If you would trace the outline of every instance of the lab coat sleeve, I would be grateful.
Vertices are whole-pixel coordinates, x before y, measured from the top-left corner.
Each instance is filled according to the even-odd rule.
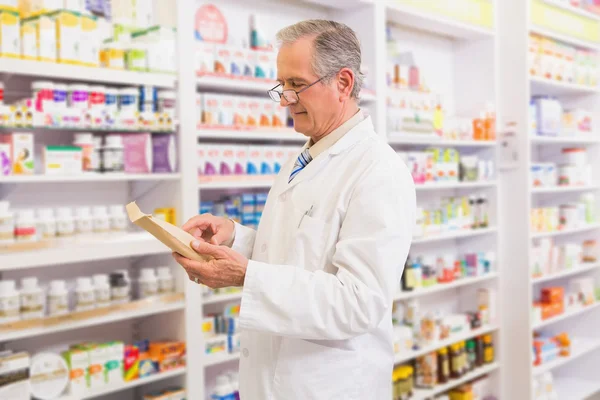
[[[409,250],[414,222],[415,204],[414,186],[406,168],[402,165],[399,173],[397,164],[383,168],[381,163],[382,170],[376,171],[357,185],[351,197],[341,227],[332,262],[339,269],[335,275],[321,271],[312,272],[296,266],[270,264],[254,261],[249,261],[244,284],[240,314],[240,328],[278,335],[311,340],[343,340],[363,334],[377,327],[385,316],[389,317],[389,311],[398,288],[403,265]]]
[[[256,236],[256,231],[253,229],[244,226],[235,222],[235,226],[234,237],[233,243],[231,247],[232,249],[248,258],[252,256],[253,249]]]

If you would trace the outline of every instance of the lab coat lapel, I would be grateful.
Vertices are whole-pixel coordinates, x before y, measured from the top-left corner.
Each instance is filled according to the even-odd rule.
[[[307,165],[294,179],[291,183],[287,182],[294,164],[292,163],[287,168],[282,170],[274,187],[274,192],[278,195],[290,190],[300,183],[306,180],[311,179],[323,169],[328,163],[331,157],[335,156],[342,153],[352,147],[360,141],[366,138],[370,134],[375,134],[370,116],[366,118],[347,133],[332,146],[321,154]],[[305,144],[302,150],[306,148]]]

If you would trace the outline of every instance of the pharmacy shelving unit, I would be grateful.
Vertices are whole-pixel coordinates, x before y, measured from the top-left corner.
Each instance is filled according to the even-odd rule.
[[[539,207],[554,206],[577,201],[582,194],[589,193],[599,194],[598,177],[594,176],[592,184],[580,187],[558,187],[536,188],[531,187],[530,167],[536,162],[560,162],[560,150],[566,147],[584,147],[595,175],[599,167],[600,135],[596,128],[593,133],[586,136],[560,137],[541,137],[532,132],[529,114],[529,101],[532,96],[550,96],[559,99],[565,108],[582,108],[596,113],[600,104],[600,93],[598,88],[565,82],[558,82],[538,76],[530,76],[529,60],[530,34],[541,35],[583,49],[598,51],[600,47],[600,18],[564,2],[553,0],[507,0],[499,8],[499,64],[501,87],[500,91],[501,107],[506,118],[500,129],[506,134],[500,139],[506,148],[501,183],[510,187],[501,197],[501,214],[506,221],[501,234],[501,251],[506,258],[504,262],[512,268],[506,275],[504,292],[512,295],[503,297],[502,308],[506,310],[503,326],[504,332],[510,332],[510,351],[505,352],[504,365],[508,372],[503,383],[506,398],[529,399],[533,397],[533,380],[545,372],[552,372],[559,399],[584,400],[600,390],[600,385],[594,373],[595,361],[600,354],[597,334],[600,312],[597,304],[574,310],[568,310],[563,314],[543,321],[533,321],[531,309],[534,299],[539,299],[541,288],[561,285],[568,292],[570,279],[588,276],[598,279],[598,263],[589,263],[550,275],[532,277],[533,244],[544,238],[551,238],[555,244],[578,243],[599,237],[600,226],[595,224],[549,233],[534,233],[530,226],[530,210]],[[573,342],[571,355],[534,367],[532,353],[532,336],[534,332],[552,334],[568,332]]]
[[[496,27],[493,2],[469,2],[475,11],[472,21],[466,20],[447,2],[423,2],[403,0],[388,3],[384,8],[384,18],[396,43],[395,48],[384,41],[378,45],[382,50],[384,60],[391,59],[395,53],[412,52],[415,64],[419,67],[420,76],[427,80],[428,87],[444,99],[446,116],[476,117],[485,103],[497,104],[496,63]],[[440,206],[439,198],[478,195],[484,194],[490,203],[490,226],[482,229],[449,231],[439,235],[414,238],[411,249],[411,256],[456,254],[460,255],[472,251],[490,251],[498,254],[498,231],[502,220],[497,216],[499,186],[496,180],[476,182],[454,183],[435,183],[417,186],[417,205],[423,207]],[[504,260],[498,256],[492,273],[479,277],[461,279],[448,284],[438,284],[430,288],[407,292],[399,292],[396,299],[399,306],[410,301],[418,300],[420,311],[439,310],[443,313],[464,312],[475,306],[477,289],[486,288],[498,293]],[[418,134],[406,132],[387,131],[388,142],[399,151],[422,151],[430,147],[455,148],[463,155],[477,155],[483,159],[497,161],[496,141],[442,139],[434,134]],[[500,377],[504,368],[500,355],[494,364],[476,370],[459,380],[451,381],[432,390],[415,391],[416,399],[430,398],[486,374],[490,375],[494,395],[504,398],[500,384]],[[461,340],[466,340],[482,334],[492,333],[497,351],[505,346],[500,334],[503,328],[497,321],[480,329],[462,333],[434,345],[397,357],[396,364],[406,363],[417,357]],[[387,89],[384,74],[380,72],[383,81],[378,88],[385,93]],[[382,101],[380,112],[387,116],[386,104]],[[477,59],[476,63],[465,63],[464,59]],[[496,303],[496,311],[500,314]]]
[[[171,266],[179,296],[168,301],[159,299],[157,303],[141,303],[135,307],[110,312],[100,311],[95,315],[72,313],[59,319],[47,318],[28,326],[0,326],[0,345],[2,349],[24,350],[34,354],[44,350],[59,352],[75,342],[120,340],[129,343],[141,339],[160,340],[169,339],[186,341],[188,360],[200,360],[202,356],[199,345],[194,345],[196,328],[186,326],[186,322],[194,323],[196,302],[191,311],[188,295],[197,289],[172,259],[169,249],[147,234],[132,226],[128,233],[113,235],[98,235],[70,240],[45,242],[31,248],[1,249],[0,254],[0,279],[20,279],[27,276],[36,276],[42,285],[47,285],[51,279],[66,279],[70,288],[76,277],[111,272],[118,269],[127,269],[132,280],[134,293],[140,268],[147,267]],[[125,204],[136,199],[143,211],[150,212],[159,207],[175,207],[180,221],[192,215],[188,210],[196,210],[195,200],[189,201],[185,190],[196,183],[194,154],[186,152],[194,143],[194,137],[182,135],[178,132],[157,132],[152,134],[175,134],[178,138],[178,174],[88,174],[76,176],[49,176],[41,175],[0,177],[0,200],[9,200],[12,209],[70,206]],[[118,87],[148,85],[160,88],[182,91],[176,83],[178,75],[121,71],[62,64],[0,58],[0,81],[4,84],[6,104],[31,94],[31,81],[42,80],[65,83],[81,83]],[[194,370],[184,368],[143,379],[108,387],[80,396],[63,395],[64,400],[103,398],[122,400],[141,397],[149,391],[174,385],[194,386],[194,378],[188,375]],[[32,132],[35,138],[37,173],[41,173],[41,146],[46,145],[70,145],[75,132],[91,132],[97,135],[104,135],[108,132],[127,133],[131,131],[50,128],[42,127],[13,129],[2,126],[0,134],[15,132]],[[190,164],[195,170],[189,174],[185,172]],[[185,9],[185,0],[181,0],[177,6]],[[184,22],[188,14],[181,12]],[[186,185],[185,179],[191,179],[192,183]],[[179,100],[179,109],[185,109]]]

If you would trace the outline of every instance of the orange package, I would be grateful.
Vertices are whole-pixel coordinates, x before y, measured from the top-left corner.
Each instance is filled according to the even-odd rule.
[[[158,371],[163,372],[186,366],[186,346],[184,342],[152,342],[149,347],[149,355],[158,366]]]
[[[542,302],[546,304],[555,303],[562,303],[564,298],[564,287],[549,287],[547,288],[543,288],[541,294]]]

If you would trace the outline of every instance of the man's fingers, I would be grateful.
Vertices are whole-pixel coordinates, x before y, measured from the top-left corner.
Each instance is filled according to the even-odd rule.
[[[189,232],[195,228],[205,231],[208,227],[214,232],[216,229],[214,224],[209,216],[205,215],[197,215],[186,222],[182,227],[183,231]]]
[[[218,259],[223,257],[223,250],[220,246],[196,240],[191,243],[192,248],[198,253],[204,255],[208,255]]]

